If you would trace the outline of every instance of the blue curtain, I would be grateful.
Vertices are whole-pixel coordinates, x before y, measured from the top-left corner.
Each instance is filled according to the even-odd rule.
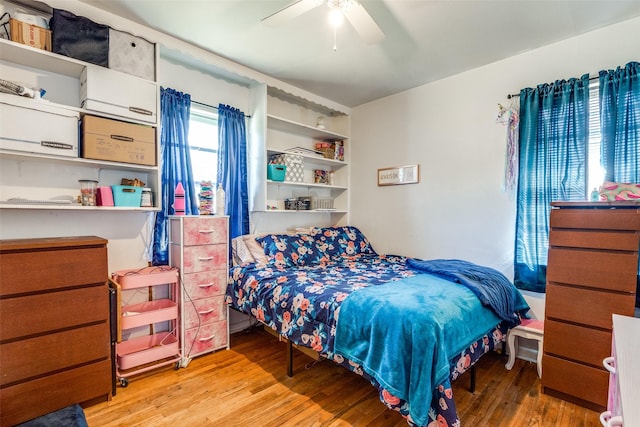
[[[221,104],[218,107],[218,139],[219,143],[217,181],[222,184],[225,194],[226,203],[225,212],[230,218],[230,238],[249,233],[248,189],[247,178],[247,148],[245,118],[244,113],[238,109]]]
[[[551,84],[543,84],[533,88],[523,89],[520,94],[520,135],[519,164],[514,271],[514,282],[520,289],[545,292],[549,227],[550,201],[585,200],[587,180],[586,171],[586,156],[588,140],[589,82],[588,74],[579,79],[561,80]]]
[[[168,216],[174,214],[173,202],[175,189],[178,183],[182,183],[185,193],[185,215],[198,214],[195,189],[193,179],[188,140],[191,99],[190,95],[168,88],[161,88],[160,149],[161,184],[160,193],[162,208],[156,215],[153,248],[153,265],[163,265],[168,264],[168,247],[169,243],[168,230]]]
[[[619,67],[615,70],[604,70],[599,72],[600,117],[602,138],[601,153],[602,165],[605,169],[605,181],[640,183],[640,62],[630,62],[624,67]]]

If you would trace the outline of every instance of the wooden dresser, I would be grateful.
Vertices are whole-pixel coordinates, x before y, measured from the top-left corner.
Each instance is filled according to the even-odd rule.
[[[606,407],[609,374],[602,365],[603,359],[610,355],[612,338],[612,313],[633,316],[638,282],[638,255],[640,243],[640,202],[553,202],[551,211],[547,279],[542,380],[543,392],[601,412]]]
[[[229,218],[225,216],[170,216],[170,265],[179,269],[181,285],[181,310],[182,334],[181,341],[183,361],[181,366],[186,367],[192,358],[222,348],[229,348],[228,315],[227,306],[224,302],[228,273],[229,247],[228,238]]]
[[[77,403],[86,403],[109,399],[112,391],[112,374],[107,253],[107,241],[100,237],[80,237],[0,240],[0,425],[5,426],[14,425]]]

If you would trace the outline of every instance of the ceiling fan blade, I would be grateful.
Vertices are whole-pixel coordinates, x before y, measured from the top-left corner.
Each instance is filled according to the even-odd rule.
[[[322,4],[324,2],[317,0],[299,0],[262,19],[262,22],[271,25],[280,25]]]
[[[384,32],[380,29],[373,19],[360,3],[361,2],[355,2],[350,5],[346,11],[345,16],[362,38],[369,44],[374,44],[382,40],[385,36]]]

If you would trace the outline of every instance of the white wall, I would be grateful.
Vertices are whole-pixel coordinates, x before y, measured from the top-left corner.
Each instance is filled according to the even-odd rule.
[[[521,88],[616,67],[639,58],[640,18],[631,20],[525,53],[445,79],[362,105],[352,110],[351,223],[361,228],[379,252],[400,254],[423,258],[459,258],[493,267],[513,278],[515,207],[515,195],[502,192],[507,128],[497,123],[498,103],[507,104],[507,94],[518,93]],[[416,164],[420,165],[420,184],[377,187],[377,168]],[[529,293],[528,297],[538,317],[543,316],[543,295]]]

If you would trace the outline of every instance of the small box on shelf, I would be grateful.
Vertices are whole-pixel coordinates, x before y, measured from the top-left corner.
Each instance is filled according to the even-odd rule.
[[[23,44],[36,48],[48,51],[52,51],[52,44],[51,31],[45,28],[30,24],[11,18],[9,24],[9,29],[11,40]]]
[[[287,154],[279,154],[271,157],[270,164],[282,164],[286,165],[286,168],[284,181],[289,182],[303,182],[304,176],[304,170],[303,157],[299,155]]]
[[[121,185],[113,185],[112,188],[114,204],[116,206],[137,207],[141,207],[141,201],[142,187],[131,186]]]
[[[82,120],[82,133],[81,154],[84,158],[153,166],[156,166],[156,152],[155,129],[149,126],[118,121],[95,116],[85,115]]]
[[[281,182],[285,180],[287,166],[282,164],[268,164],[267,167],[267,179],[274,181]]]
[[[344,141],[338,140],[333,141],[320,141],[315,143],[315,150],[323,154],[324,158],[342,161],[344,161]]]

